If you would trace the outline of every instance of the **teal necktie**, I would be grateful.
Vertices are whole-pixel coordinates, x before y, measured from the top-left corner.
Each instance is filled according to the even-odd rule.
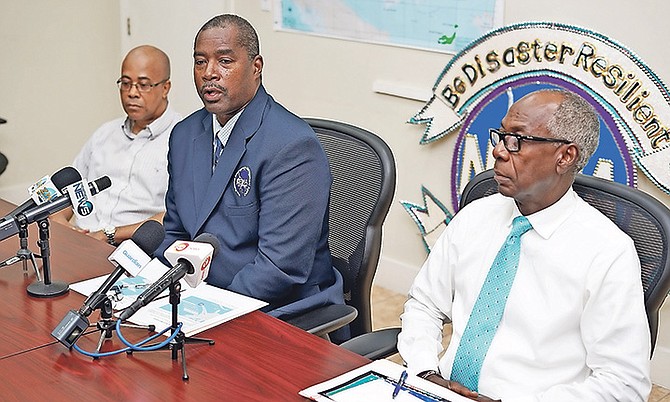
[[[498,253],[489,271],[473,308],[456,353],[452,369],[451,380],[459,382],[471,390],[478,391],[479,375],[486,354],[500,322],[511,287],[519,264],[520,242],[520,237],[533,227],[525,216],[518,216],[513,220],[512,229]]]

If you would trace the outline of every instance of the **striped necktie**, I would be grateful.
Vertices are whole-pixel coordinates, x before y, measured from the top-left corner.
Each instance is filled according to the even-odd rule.
[[[519,264],[520,242],[520,237],[533,227],[525,216],[518,216],[513,220],[512,229],[498,253],[489,271],[475,303],[457,350],[452,368],[451,379],[462,384],[473,391],[478,391],[479,375],[483,362],[497,329],[504,311],[505,305]]]
[[[224,147],[217,133],[214,137],[213,148],[213,154],[212,173],[214,172],[218,163],[220,157],[223,152]]]

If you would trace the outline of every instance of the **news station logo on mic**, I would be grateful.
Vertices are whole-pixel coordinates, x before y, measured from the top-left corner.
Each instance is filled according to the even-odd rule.
[[[84,218],[94,213],[94,205],[92,201],[92,195],[87,182],[82,180],[66,188],[72,201],[73,209],[78,218]]]
[[[184,279],[187,284],[192,287],[196,287],[207,277],[211,264],[215,246],[209,242],[214,242],[215,238],[212,234],[201,238],[202,234],[193,241],[177,241],[170,246],[164,253],[165,258],[174,266],[180,263],[188,263],[190,266],[189,272],[185,275]],[[216,247],[219,247],[217,243]]]
[[[179,243],[175,243],[173,246],[174,252],[179,253],[184,251],[188,248],[189,248],[190,243],[188,242],[183,242]],[[200,272],[207,271],[211,262],[211,257],[209,254],[203,261],[200,267]]]
[[[58,189],[49,176],[48,175],[43,177],[37,182],[32,185],[28,188],[28,191],[34,201],[38,205],[42,204],[58,197],[62,196],[62,194]]]
[[[174,247],[175,251],[178,252],[184,251],[190,245],[186,242],[181,243],[177,244]]]
[[[206,271],[208,268],[211,262],[211,256],[208,256],[203,262],[200,268],[200,271]]]
[[[194,243],[193,246],[190,242],[184,241],[176,243],[171,246],[172,252],[166,251],[169,257],[166,255],[171,262],[176,262],[180,258],[188,258],[192,264],[197,260],[193,260],[190,255],[186,255],[192,253],[198,254],[203,252],[203,246],[206,253],[208,249],[207,246]],[[196,286],[204,280],[208,274],[212,258],[210,253],[202,261],[198,270],[188,275],[185,279],[190,286]]]
[[[195,272],[191,275],[186,275],[185,280],[190,286],[194,287],[201,283],[208,275],[212,258],[212,255],[207,255],[203,261],[198,271]]]

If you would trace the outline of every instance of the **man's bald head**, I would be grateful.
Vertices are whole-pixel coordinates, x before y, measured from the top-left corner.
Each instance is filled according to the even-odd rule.
[[[171,73],[170,62],[169,58],[165,52],[151,45],[141,45],[130,50],[124,59],[124,63],[131,58],[141,58],[146,60],[150,60],[151,64],[154,64],[156,68],[156,72],[160,73],[165,78],[169,78]]]
[[[122,62],[119,84],[122,105],[132,123],[132,132],[136,134],[156,119],[161,116],[168,106],[168,94],[171,87],[170,76],[170,62],[168,57],[162,50],[150,45],[143,45],[130,50]]]

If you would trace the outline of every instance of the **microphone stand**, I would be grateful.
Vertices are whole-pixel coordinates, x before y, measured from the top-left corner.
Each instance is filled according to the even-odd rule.
[[[48,217],[37,221],[39,232],[39,239],[38,244],[40,248],[40,257],[43,263],[43,281],[37,281],[28,286],[27,291],[29,295],[36,297],[55,297],[69,292],[69,285],[64,282],[51,282],[50,264],[49,225]],[[21,221],[26,220],[22,214],[17,218]]]
[[[172,341],[162,349],[167,349],[171,350],[171,356],[172,360],[178,360],[178,353],[181,352],[182,362],[182,380],[187,381],[189,378],[187,371],[186,365],[185,344],[190,343],[206,343],[210,345],[214,345],[215,341],[211,339],[207,339],[192,337],[186,337],[184,333],[179,329],[178,314],[178,308],[181,297],[181,282],[175,281],[169,287],[169,301],[171,305],[171,335],[178,331],[178,332],[173,341]]]
[[[101,334],[96,347],[96,353],[100,353],[104,341],[111,338],[116,325],[116,320],[113,319],[113,308],[112,303],[109,297],[105,295],[105,297],[93,309],[100,309],[100,315],[101,319],[97,322],[96,326],[101,332]],[[152,332],[155,331],[155,325],[148,325],[146,326],[130,324],[121,324],[121,326],[129,328],[144,329]]]
[[[23,263],[23,268],[24,272],[27,272],[27,263],[29,259],[31,261],[38,281],[42,280],[40,274],[34,254],[31,250],[29,250],[27,245],[28,241],[28,223],[24,220],[19,221],[19,231],[18,233],[20,241],[20,248],[17,252],[16,255],[0,262],[0,268],[22,261]]]
[[[210,345],[214,345],[215,341],[211,339],[207,339],[192,337],[187,337],[180,329],[175,339],[166,347],[171,350],[171,353],[172,360],[177,360],[178,351],[181,351],[182,361],[183,380],[188,380],[189,378],[186,366],[185,343],[206,343]],[[171,330],[172,335],[176,331],[179,324],[178,321],[178,308],[181,297],[181,283],[178,280],[170,285],[169,289],[170,289],[169,299],[171,306],[172,319]]]

